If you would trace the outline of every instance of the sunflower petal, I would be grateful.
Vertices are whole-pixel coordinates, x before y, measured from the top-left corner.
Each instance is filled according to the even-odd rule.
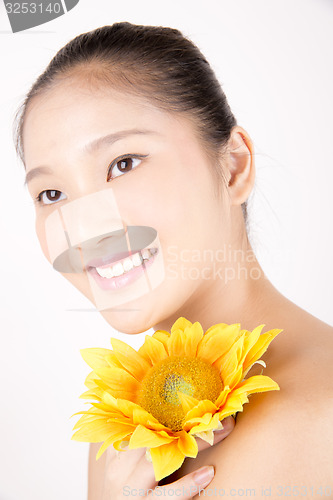
[[[209,413],[213,413],[218,409],[214,403],[209,400],[200,400],[198,404],[187,413],[185,417],[187,419],[198,417],[202,417],[204,414]]]
[[[134,408],[132,418],[134,424],[137,425],[143,425],[155,431],[159,431],[166,430],[166,427],[162,424],[152,415],[142,408],[138,406],[137,408]]]
[[[96,399],[100,401],[102,400],[102,395],[103,391],[97,387],[94,389],[90,389],[79,396],[80,399]]]
[[[134,426],[125,424],[118,424],[114,423],[113,425],[112,423],[112,432],[109,433],[109,436],[102,445],[99,449],[96,456],[96,460],[103,454],[106,449],[116,441],[118,442],[123,440],[127,438],[133,432],[134,428]]]
[[[99,403],[92,402],[91,404],[96,408],[98,408],[104,410],[105,412],[109,412],[110,410],[110,409],[109,405],[104,404],[103,402]]]
[[[82,415],[80,418],[73,427],[73,430],[80,428],[82,425],[99,419],[103,421],[104,422],[106,422],[107,418],[103,416],[104,417],[97,417],[94,415]]]
[[[103,391],[102,396],[102,402],[106,404],[107,404],[110,409],[118,411],[117,405],[117,401],[115,397],[114,397],[109,393],[107,391]]]
[[[161,342],[162,342],[165,347],[167,347],[168,340],[171,334],[166,331],[162,330],[156,330],[152,336],[152,337]]]
[[[215,429],[204,431],[194,433],[193,436],[197,437],[205,441],[211,445],[211,447],[214,443],[214,431],[223,429],[223,427],[222,423],[218,420],[217,424],[217,428]],[[215,422],[218,418],[218,416],[216,413],[217,417],[215,420]]]
[[[220,408],[221,407],[224,405],[227,398],[231,390],[229,386],[225,386],[223,390],[220,394],[217,399],[214,403],[216,406]]]
[[[112,388],[107,384],[101,380],[96,379],[95,381],[98,386],[99,387],[106,393],[110,395],[110,392],[112,392],[112,396],[115,398],[122,398],[126,400],[130,400],[135,399],[135,395],[132,390],[132,392],[127,392],[123,389],[115,386]]]
[[[269,391],[274,390],[280,390],[278,384],[269,377],[264,375],[255,375],[245,380],[238,384],[238,386],[234,389],[233,394],[236,395],[243,393],[249,394]]]
[[[186,394],[179,391],[177,391],[177,394],[179,399],[181,403],[182,408],[185,414],[187,413],[199,403],[199,400],[191,396]]]
[[[165,348],[163,343],[156,339],[151,336],[146,335],[144,344],[140,348],[138,352],[142,356],[147,360],[153,365],[154,365],[167,358],[168,354]]]
[[[71,439],[73,440],[94,443],[102,441],[107,438],[109,433],[112,426],[103,419],[94,419],[94,421],[88,423],[83,427],[79,430],[74,433]]]
[[[243,369],[245,370],[262,356],[267,349],[272,340],[281,332],[284,330],[280,329],[274,329],[262,334],[261,334],[258,340],[254,346],[250,350],[245,358],[243,365]]]
[[[155,340],[157,340],[162,343],[168,355],[168,342],[170,335],[171,334],[167,334],[167,332],[160,331],[156,331],[152,336]]]
[[[225,323],[220,323],[213,325],[208,329],[206,331],[204,336],[218,333],[220,330],[225,328],[229,326],[231,326]]]
[[[108,364],[104,357],[108,356],[112,352],[110,349],[96,348],[88,348],[84,349],[81,349],[80,352],[82,357],[87,364],[94,370],[97,368],[108,366]]]
[[[130,439],[129,445],[129,449],[133,449],[143,447],[154,448],[162,445],[167,444],[175,440],[175,437],[170,436],[164,431],[158,432],[148,429],[143,425],[138,425],[132,435]]]
[[[243,378],[247,375],[250,370],[255,364],[259,364],[265,368],[266,368],[266,363],[262,360],[258,360],[256,361],[249,366],[247,368],[243,373]]]
[[[192,326],[192,324],[190,321],[183,317],[179,317],[172,326],[170,332],[171,330],[171,334],[175,331],[180,329],[183,333],[185,330],[185,329]]]
[[[97,378],[97,374],[95,374],[95,377],[93,381],[94,383],[94,387],[101,389],[99,390],[107,391],[109,388],[107,384],[101,380],[102,379]]]
[[[113,442],[113,446],[114,448],[117,452],[124,451],[127,449],[128,449],[129,440],[123,439],[125,440],[120,439],[120,440]]]
[[[239,358],[241,354],[242,346],[244,338],[243,335],[231,348],[225,355],[218,359],[218,360],[214,365],[220,372],[221,377],[224,385],[233,388],[232,384],[236,378],[239,383],[239,378],[242,374],[242,367],[239,363]]]
[[[179,449],[185,456],[194,458],[197,456],[198,452],[198,446],[196,441],[194,437],[184,431],[181,431],[175,434],[178,438],[178,447]]]
[[[186,419],[189,418],[201,417],[202,416],[206,413],[214,413],[217,409],[216,405],[211,401],[209,400],[201,400],[197,405],[186,414]]]
[[[183,340],[184,334],[182,330],[176,330],[174,329],[169,338],[168,343],[168,350],[169,356],[183,356],[185,355],[184,344]]]
[[[184,430],[188,430],[190,434],[195,435],[200,432],[204,432],[211,431],[215,430],[220,427],[219,418],[218,412],[213,415],[211,413],[207,413],[200,419],[190,419],[193,421],[187,421],[185,426],[184,424]]]
[[[166,429],[164,425],[159,423],[153,416],[140,406],[130,401],[123,399],[117,399],[117,408],[119,412],[125,417],[129,419],[134,425],[140,425],[140,424],[148,426],[148,425],[154,430],[164,430]]]
[[[226,327],[214,330],[211,330],[209,335],[204,335],[198,347],[197,354],[198,357],[203,359],[212,364],[220,357],[227,352],[239,337],[240,329],[240,325],[238,322],[237,324],[233,324]]]
[[[110,351],[110,354],[105,357],[105,361],[106,360],[108,364],[107,366],[115,367],[124,369],[123,365],[120,363],[116,355],[113,351]]]
[[[210,423],[212,416],[219,409],[215,404],[208,400],[201,400],[196,406],[186,413],[183,422],[183,429],[186,431],[190,430],[192,427],[200,423],[207,425]]]
[[[212,415],[213,414],[208,412],[201,416],[197,416],[190,419],[186,419],[183,426],[186,430],[190,429],[194,426],[198,424],[208,425],[211,421]],[[192,425],[187,425],[190,424]]]
[[[87,375],[87,376],[85,380],[84,385],[90,389],[93,389],[98,386],[97,385],[95,381],[96,375],[97,374],[93,371]]]
[[[140,386],[138,381],[129,373],[125,369],[115,368],[108,366],[108,367],[97,369],[96,372],[101,379],[111,390],[111,392],[116,391],[119,395],[119,392],[123,392],[124,390],[128,393],[135,395]]]
[[[243,358],[242,362],[243,362],[248,353],[253,347],[256,344],[260,337],[261,332],[265,324],[261,324],[252,330],[252,332],[248,331],[246,333],[243,349]]]
[[[136,351],[132,347],[128,345],[124,342],[118,339],[112,338],[111,343],[115,354],[118,360],[129,373],[139,381],[141,381],[145,374],[148,370],[150,368],[150,364]]]
[[[101,446],[98,451],[96,455],[96,462],[100,457],[106,450],[109,446],[113,444],[113,439],[111,436],[109,439],[105,440],[105,441]]]
[[[150,449],[150,452],[154,469],[156,482],[158,481],[174,472],[176,470],[180,468],[184,461],[185,457],[183,453],[179,450],[177,440],[172,442],[155,448]]]
[[[231,387],[232,388],[234,387],[244,378],[243,373],[243,369],[242,365],[239,365],[233,373],[230,373],[230,375],[226,377],[225,381],[226,385]]]
[[[184,355],[191,357],[196,357],[197,353],[198,346],[204,335],[202,327],[199,322],[196,322],[189,327],[185,329],[184,334]]]
[[[108,439],[111,438],[115,441],[121,439],[123,439],[133,433],[136,427],[132,424],[119,422],[113,422],[112,425],[111,429],[109,430],[109,434]]]
[[[214,433],[215,432],[213,430],[197,432],[194,435],[194,436],[203,440],[208,443],[212,446],[214,442]]]
[[[117,398],[117,402],[116,402],[118,410],[125,416],[129,418],[135,423],[133,419],[133,415],[134,413],[137,409],[141,411],[145,412],[145,410],[135,403],[125,399],[119,398]]]
[[[219,415],[219,420],[222,420],[227,417],[233,415],[238,412],[243,410],[243,404],[244,404],[249,401],[245,393],[237,395],[235,396],[232,392],[227,399],[227,400],[224,406],[219,410],[217,414]]]
[[[104,416],[108,417],[108,413],[104,411],[91,407],[89,410],[77,412],[72,415],[71,415],[70,419],[71,418],[76,415],[82,414],[83,415],[95,415],[99,417]]]

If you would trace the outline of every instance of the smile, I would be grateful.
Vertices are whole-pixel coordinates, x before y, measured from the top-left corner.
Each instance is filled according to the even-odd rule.
[[[111,266],[96,267],[97,274],[103,278],[109,279],[115,277],[120,276],[131,271],[135,267],[141,266],[144,261],[147,262],[156,254],[157,250],[155,247],[150,249],[146,249],[141,252],[138,252],[122,260]]]
[[[140,277],[144,273],[145,269],[153,263],[155,257],[158,252],[158,248],[152,247],[154,248],[147,248],[143,250],[127,256],[119,261],[96,265],[90,265],[87,269],[101,288],[105,290],[119,289],[131,283]]]

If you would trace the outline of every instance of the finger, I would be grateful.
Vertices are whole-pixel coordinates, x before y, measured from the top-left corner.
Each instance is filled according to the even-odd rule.
[[[214,431],[214,440],[213,445],[215,445],[220,442],[224,439],[231,433],[235,426],[235,421],[233,417],[230,416],[221,421],[223,427],[224,428],[218,431]],[[209,443],[205,441],[200,438],[196,438],[196,439],[198,446],[198,450],[201,451],[211,446]]]
[[[205,466],[195,471],[172,483],[164,486],[159,486],[147,495],[148,500],[162,496],[168,498],[175,497],[184,500],[192,499],[196,495],[203,491],[203,490],[213,479],[215,472],[213,466]]]
[[[149,488],[154,489],[158,484],[155,478],[155,474],[153,464],[149,461],[148,461],[144,455],[141,460],[137,462],[136,467],[131,469],[126,485],[139,491],[142,491]],[[131,451],[137,451],[135,450],[128,450]]]
[[[154,472],[152,464],[146,459],[145,455],[146,451],[144,447],[132,450],[121,451],[118,453],[114,453],[115,450],[111,450],[107,458],[105,470],[105,483],[111,485],[116,489],[125,484],[129,485],[136,484],[137,486],[156,485]]]

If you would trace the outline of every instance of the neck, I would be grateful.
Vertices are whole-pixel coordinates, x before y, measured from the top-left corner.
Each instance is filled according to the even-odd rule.
[[[252,258],[242,262],[240,267],[240,259],[234,259],[232,267],[228,261],[228,268],[224,264],[216,278],[208,280],[199,287],[187,302],[180,307],[175,313],[155,325],[154,330],[164,330],[169,331],[173,323],[181,316],[192,322],[199,322],[205,331],[211,326],[218,323],[225,323],[229,324],[240,323],[242,329],[252,330],[260,324],[265,324],[264,332],[272,328],[284,328],[279,324],[274,324],[278,319],[276,312],[280,309],[277,305],[284,307],[291,302],[281,295],[266,277],[251,249]]]

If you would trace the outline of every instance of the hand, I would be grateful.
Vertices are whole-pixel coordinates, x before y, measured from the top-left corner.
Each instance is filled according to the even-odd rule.
[[[105,479],[102,500],[122,500],[126,498],[138,497],[144,499],[150,499],[158,497],[153,492],[157,485],[152,464],[145,459],[145,449],[128,450],[124,452],[120,452],[118,456],[111,445],[106,451]],[[184,492],[183,496],[176,495],[178,499],[189,500],[198,494],[200,488],[205,488],[212,480],[215,472],[213,466],[204,466],[174,482],[160,487],[167,491],[160,492],[159,497],[171,498],[171,496],[175,496],[175,490],[178,489]],[[235,425],[235,421],[232,417],[228,417],[222,421],[223,430],[214,432],[214,445],[220,442],[231,433]],[[197,442],[199,451],[210,447],[210,445],[197,437]]]

